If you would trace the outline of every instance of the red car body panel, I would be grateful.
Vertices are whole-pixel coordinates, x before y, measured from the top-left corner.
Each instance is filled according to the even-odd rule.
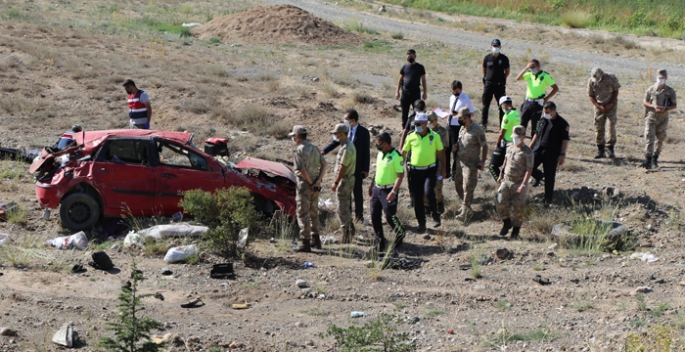
[[[292,170],[283,164],[252,158],[247,158],[233,168],[225,165],[191,144],[193,134],[185,132],[142,130],[86,131],[74,134],[75,146],[52,154],[45,153],[31,165],[31,172],[39,174],[36,183],[36,195],[41,206],[47,208],[57,208],[62,200],[72,189],[86,184],[96,191],[100,198],[103,216],[133,215],[138,216],[170,216],[182,209],[178,205],[184,191],[192,189],[202,189],[208,191],[236,186],[248,188],[252,193],[274,203],[290,216],[295,216],[295,176]],[[151,161],[150,165],[105,161],[98,158],[101,148],[107,141],[116,139],[139,140],[152,146],[158,141],[182,146],[205,159],[207,167],[201,170],[187,167],[177,167]],[[69,161],[63,161],[68,155]]]

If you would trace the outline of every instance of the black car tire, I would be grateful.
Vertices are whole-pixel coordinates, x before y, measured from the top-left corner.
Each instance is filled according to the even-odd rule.
[[[73,231],[81,231],[90,229],[95,226],[100,217],[100,207],[97,201],[90,195],[86,193],[73,193],[62,200],[60,208],[60,217],[62,224],[62,226]]]

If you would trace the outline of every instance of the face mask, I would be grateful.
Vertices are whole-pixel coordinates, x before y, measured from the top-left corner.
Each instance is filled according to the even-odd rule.
[[[411,57],[408,57],[407,60],[409,63],[413,63],[415,62],[415,58]]]
[[[538,69],[536,68],[531,68],[530,71],[531,73],[536,74],[538,73]]]
[[[297,144],[297,142],[295,138],[296,137],[293,137],[291,138],[293,143]]]
[[[422,133],[424,131],[422,126],[416,126],[415,130],[416,130],[417,133]]]
[[[379,151],[383,151],[381,150],[383,149],[381,144],[377,144],[375,145],[377,150]]]
[[[492,49],[492,53],[499,53],[501,49],[498,47],[493,47]]]
[[[464,120],[458,119],[459,126],[460,125],[464,125]]]
[[[657,81],[658,85],[664,85],[666,81],[666,79],[662,78],[658,78]]]
[[[344,122],[343,120],[344,124],[348,129],[348,131],[349,131],[351,127],[349,121],[350,120],[344,120]]]
[[[454,93],[453,91],[453,95],[458,98],[460,94],[461,93]]]
[[[601,82],[601,81],[603,77],[599,76],[601,77],[595,77],[595,81],[597,82]]]
[[[514,136],[513,138],[513,142],[515,145],[519,145],[521,142],[521,137],[517,136]]]
[[[333,136],[333,140],[336,142],[339,142],[340,141],[339,138],[335,133]]]
[[[550,118],[551,120],[551,114],[544,114],[543,116],[544,118],[549,120]]]

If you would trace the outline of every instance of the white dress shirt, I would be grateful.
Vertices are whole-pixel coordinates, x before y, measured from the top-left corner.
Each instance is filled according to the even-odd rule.
[[[450,96],[450,100],[449,105],[450,113],[456,113],[463,107],[468,107],[470,112],[470,113],[474,113],[474,109],[471,101],[469,97],[462,91],[457,99],[453,94]],[[453,126],[459,126],[458,119],[453,117],[450,124]],[[456,99],[456,104],[454,103]]]

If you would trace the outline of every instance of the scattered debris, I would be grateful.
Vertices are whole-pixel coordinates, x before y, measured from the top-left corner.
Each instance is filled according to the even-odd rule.
[[[409,258],[403,257],[401,258],[388,258],[383,265],[383,269],[389,268],[393,269],[402,270],[412,270],[420,268],[421,264],[424,260],[417,258]]]
[[[331,211],[335,210],[335,206],[333,202],[332,202],[330,198],[324,200],[320,198],[319,201],[319,209],[322,210]]]
[[[451,328],[447,330],[447,333],[451,335],[455,334],[454,333],[454,330]]]
[[[350,313],[350,317],[353,318],[366,317],[366,314],[364,312],[358,311],[353,311]]]
[[[9,235],[8,234],[4,234],[0,233],[0,245],[3,245],[12,241]]]
[[[0,328],[0,336],[4,336],[13,337],[18,336],[18,335],[17,331],[11,329],[6,327],[2,327],[4,328]]]
[[[76,339],[77,334],[73,329],[72,322],[63,324],[61,328],[57,331],[53,337],[52,341],[57,344],[67,347],[73,347],[74,342]]]
[[[296,285],[301,288],[306,288],[307,286],[307,284],[305,280],[299,279],[296,281]]]
[[[138,231],[139,235],[156,239],[188,237],[200,237],[208,231],[208,227],[204,226],[197,226],[186,224],[172,224],[168,225],[158,225]]]
[[[214,264],[210,272],[210,277],[213,278],[229,278],[234,277],[233,264],[234,263],[223,263],[219,264]]]
[[[169,268],[162,268],[161,270],[161,274],[165,276],[169,276],[174,274],[173,273]]]
[[[459,265],[459,270],[469,270],[473,267],[472,266],[471,264],[461,264],[463,265]]]
[[[513,252],[512,252],[506,248],[498,248],[495,253],[496,257],[501,260],[508,260],[513,258]]]
[[[197,27],[202,25],[199,23],[182,23],[182,27],[192,28]]]
[[[186,303],[182,304],[181,305],[182,308],[192,308],[205,305],[204,304],[204,302],[202,305],[198,305],[201,301],[202,303],[202,297],[199,297],[195,299]]]
[[[322,244],[327,245],[332,244],[336,244],[338,243],[338,239],[336,237],[332,236],[325,236],[321,238]]]
[[[547,278],[542,278],[541,275],[536,275],[534,279],[533,277],[533,281],[534,281],[542,285],[550,285],[551,283],[551,281]]]
[[[314,263],[310,262],[305,262],[304,264],[305,268],[309,268],[314,267]]]
[[[85,271],[84,266],[80,263],[73,265],[73,267],[71,269],[71,273],[79,273]]]
[[[237,247],[240,249],[244,249],[247,244],[248,234],[249,234],[249,230],[248,228],[244,228],[240,230],[238,237]]]
[[[141,235],[132,231],[130,231],[126,236],[124,240],[124,247],[129,247],[133,245],[140,247],[138,248],[143,248],[144,246],[144,241]]]
[[[242,303],[244,304],[232,304],[232,308],[236,310],[242,310],[247,309],[251,307],[251,304],[247,303]]]
[[[88,245],[88,241],[85,233],[82,231],[70,236],[60,237],[48,240],[47,244],[52,246],[60,250],[75,249],[85,249]]]
[[[652,254],[647,252],[643,253],[641,252],[637,252],[630,255],[629,259],[640,259],[641,261],[650,263],[658,260],[658,258]]]
[[[163,260],[168,263],[172,263],[186,260],[190,258],[194,257],[198,255],[198,251],[196,245],[189,245],[185,246],[181,246],[172,248],[168,250]]]
[[[644,286],[639,286],[641,287],[637,287],[633,293],[633,295],[635,295],[639,293],[647,293],[653,291],[652,287]]]
[[[182,221],[183,217],[183,213],[180,211],[178,212],[173,214],[172,216],[172,220],[175,222],[177,222]]]
[[[97,269],[107,271],[113,269],[114,266],[109,256],[103,251],[97,251],[92,254],[92,261],[88,264]]]

